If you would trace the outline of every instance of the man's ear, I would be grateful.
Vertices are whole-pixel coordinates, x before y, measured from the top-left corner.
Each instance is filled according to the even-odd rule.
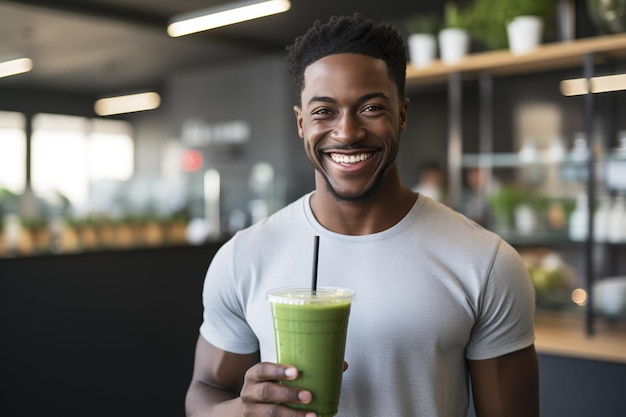
[[[296,118],[298,134],[300,138],[304,138],[304,134],[302,124],[303,119],[302,118],[302,111],[300,107],[296,105],[293,109],[294,109],[294,113]]]

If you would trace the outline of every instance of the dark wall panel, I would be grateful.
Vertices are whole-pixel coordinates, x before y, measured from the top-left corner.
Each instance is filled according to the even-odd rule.
[[[202,313],[201,292],[204,273],[218,246],[193,247],[0,260],[0,415],[16,417],[39,416],[184,416],[184,395],[191,376],[194,349]]]

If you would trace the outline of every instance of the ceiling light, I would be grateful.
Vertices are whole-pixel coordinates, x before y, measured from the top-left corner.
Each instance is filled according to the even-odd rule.
[[[32,60],[29,58],[18,58],[8,61],[0,62],[0,78],[15,75],[22,73],[29,72],[32,68]]]
[[[626,74],[615,74],[617,75],[612,75],[600,77],[596,77],[592,78],[592,92],[596,93],[626,90]]]
[[[159,94],[154,92],[145,92],[136,94],[121,96],[100,99],[95,102],[94,109],[97,115],[102,116],[107,116],[111,115],[143,111],[155,109],[159,107],[161,100]]]
[[[598,93],[616,91],[626,90],[626,74],[615,74],[617,75],[612,75],[593,77],[588,80],[586,78],[582,78],[566,80],[561,81],[560,86],[561,93],[566,96],[571,96],[587,94],[591,90],[592,93]]]
[[[207,9],[188,14],[174,16],[170,21],[167,31],[170,37],[177,37],[241,22],[284,12],[290,9],[291,5],[289,0],[267,0],[263,1],[255,0],[227,4],[219,7]]]

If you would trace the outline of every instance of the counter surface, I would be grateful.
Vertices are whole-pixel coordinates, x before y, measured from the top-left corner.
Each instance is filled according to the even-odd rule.
[[[538,312],[535,319],[536,340],[535,345],[538,353],[551,354],[577,358],[626,363],[626,325],[624,321],[609,322],[599,317],[594,320],[594,335],[586,335],[585,330],[585,321],[584,316],[543,312]]]

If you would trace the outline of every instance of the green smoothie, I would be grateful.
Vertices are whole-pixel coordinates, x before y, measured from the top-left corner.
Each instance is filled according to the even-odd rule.
[[[305,405],[295,404],[287,404],[289,407],[314,411],[321,417],[331,417],[336,415],[338,408],[342,377],[347,328],[351,302],[354,293],[350,290],[335,288],[320,288],[313,294],[310,289],[299,289],[287,288],[273,291],[267,295],[272,307],[278,363],[293,365],[299,370],[299,377],[293,381],[281,381],[282,384],[300,387],[311,391],[313,398],[311,403]]]

